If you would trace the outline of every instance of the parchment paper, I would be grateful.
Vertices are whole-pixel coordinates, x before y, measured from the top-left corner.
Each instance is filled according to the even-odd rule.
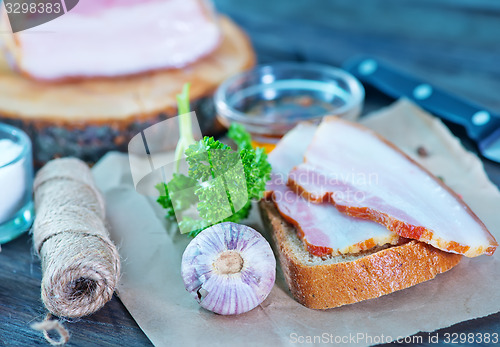
[[[366,338],[355,341],[358,346],[411,335],[420,331],[433,331],[466,320],[491,314],[500,311],[500,250],[493,257],[483,256],[472,259],[464,258],[458,266],[432,280],[380,298],[325,311],[311,310],[300,305],[291,297],[280,269],[277,269],[277,281],[269,297],[256,309],[238,316],[219,316],[202,309],[185,290],[180,273],[181,256],[189,240],[187,236],[178,234],[173,226],[166,226],[161,210],[154,201],[135,192],[130,175],[127,155],[110,152],[93,169],[98,186],[105,194],[112,237],[119,246],[123,264],[123,275],[118,288],[118,295],[139,325],[153,343],[158,346],[203,344],[208,345],[293,345],[301,339],[318,336],[315,342],[331,342],[347,336],[384,336],[385,340],[379,341]],[[499,241],[500,239],[500,195],[498,190],[488,179],[478,158],[465,150],[440,121],[428,115],[405,99],[389,107],[367,117],[361,121],[386,137],[415,158],[418,146],[424,146],[430,154],[428,158],[416,158],[433,173],[444,178],[446,183],[459,193]],[[254,208],[248,224],[263,232],[258,211]]]

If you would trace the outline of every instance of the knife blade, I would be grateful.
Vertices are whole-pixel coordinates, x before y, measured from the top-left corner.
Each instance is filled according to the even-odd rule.
[[[412,76],[397,70],[371,57],[356,57],[345,62],[342,67],[363,82],[372,86],[384,93],[394,98],[406,97],[433,114],[441,118],[464,127],[468,135],[477,145],[479,151],[483,157],[500,163],[500,116],[481,107],[450,94]]]

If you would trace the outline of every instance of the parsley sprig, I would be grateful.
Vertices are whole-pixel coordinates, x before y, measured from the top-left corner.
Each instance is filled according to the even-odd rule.
[[[240,125],[232,124],[227,135],[239,146],[237,151],[212,137],[205,137],[196,143],[192,139],[190,119],[179,118],[179,122],[181,138],[176,151],[176,159],[179,160],[183,150],[189,167],[187,176],[176,172],[168,183],[161,183],[156,186],[160,193],[157,201],[166,211],[166,217],[174,222],[177,218],[181,233],[189,232],[190,236],[195,236],[204,229],[220,222],[238,222],[247,217],[250,211],[252,199],[260,199],[265,189],[266,182],[270,179],[271,166],[267,161],[267,156],[263,148],[253,148],[251,144],[251,135]],[[189,113],[189,87],[184,87],[182,94],[177,97],[179,105],[179,112]],[[195,205],[200,219],[194,219],[182,213]]]

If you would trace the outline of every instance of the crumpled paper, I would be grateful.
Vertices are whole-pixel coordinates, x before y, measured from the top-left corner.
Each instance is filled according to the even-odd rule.
[[[207,346],[232,344],[241,345],[293,345],[300,341],[321,343],[344,342],[339,344],[367,345],[385,342],[424,331],[430,332],[462,321],[484,316],[500,311],[500,251],[491,257],[464,258],[458,266],[432,280],[383,297],[324,311],[311,310],[297,303],[289,292],[281,271],[278,266],[276,283],[268,298],[256,309],[238,316],[220,316],[202,309],[185,290],[180,272],[182,254],[189,241],[188,237],[177,232],[175,225],[166,225],[162,210],[153,199],[140,195],[134,190],[127,155],[110,152],[93,169],[96,181],[106,198],[108,220],[112,237],[119,246],[122,259],[123,275],[118,287],[118,295],[138,324],[156,346],[191,345],[196,342]],[[439,120],[427,114],[407,100],[400,100],[393,105],[363,118],[361,122],[383,135],[442,179],[461,196],[484,222],[496,239],[500,241],[500,192],[488,179],[478,158],[464,149],[459,142]],[[265,234],[256,207],[246,223]],[[417,149],[421,145],[427,149],[430,156],[423,158],[417,156]]]

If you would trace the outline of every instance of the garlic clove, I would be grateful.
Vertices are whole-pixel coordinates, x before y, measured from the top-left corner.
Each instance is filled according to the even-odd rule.
[[[276,262],[271,247],[261,234],[248,226],[227,222],[218,224],[206,229],[193,239],[183,254],[181,271],[186,289],[205,309],[224,315],[240,314],[251,310],[264,301],[274,285],[276,272]]]

